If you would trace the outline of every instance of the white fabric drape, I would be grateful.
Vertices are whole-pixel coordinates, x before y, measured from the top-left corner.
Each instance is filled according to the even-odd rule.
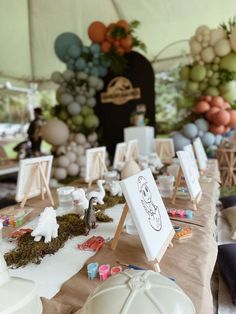
[[[140,21],[141,25],[136,35],[147,44],[147,57],[152,59],[166,46],[176,41],[190,38],[198,25],[205,24],[216,28],[221,22],[226,21],[234,16],[236,11],[236,0],[230,0],[158,0],[27,0],[0,0],[0,36],[1,40],[0,49],[0,82],[16,79],[25,80],[48,80],[52,72],[56,70],[63,70],[66,66],[59,61],[54,53],[54,40],[61,33],[69,31],[77,34],[88,45],[87,29],[90,23],[95,20],[99,20],[105,23],[116,21],[120,18],[124,18],[130,21],[135,19]]]

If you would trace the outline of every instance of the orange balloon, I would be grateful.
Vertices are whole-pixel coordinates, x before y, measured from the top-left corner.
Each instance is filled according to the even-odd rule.
[[[210,127],[210,132],[212,132],[214,134],[221,134],[225,133],[225,127],[223,125],[217,126],[213,124],[211,124]]]
[[[231,117],[230,113],[228,111],[221,109],[223,110],[220,110],[212,115],[212,122],[217,126],[223,125],[225,126],[229,124]]]
[[[229,103],[228,102],[224,102],[223,109],[230,109],[231,107]]]
[[[215,96],[212,98],[211,105],[211,106],[220,107],[218,108],[223,108],[224,104],[224,99],[220,96]]]
[[[120,40],[118,40],[116,39],[113,44],[116,48],[120,47],[121,45],[121,44]]]
[[[115,24],[118,26],[124,28],[127,32],[129,29],[129,25],[127,21],[125,20],[120,20]]]
[[[96,22],[91,23],[88,29],[88,35],[92,42],[98,43],[102,43],[105,39],[107,29],[105,25],[102,22],[98,21],[94,21]]]
[[[102,52],[106,53],[110,52],[110,51],[112,47],[111,43],[107,41],[103,41],[105,42],[102,42],[101,47]]]
[[[214,113],[218,112],[220,109],[221,108],[215,107],[211,107],[209,111],[207,112],[205,116],[208,121],[212,121],[212,117]]]
[[[129,35],[127,37],[120,40],[121,44],[121,45],[124,49],[128,49],[128,48],[132,47],[133,41],[132,37]]]
[[[197,103],[194,109],[195,112],[198,113],[203,113],[207,112],[210,108],[210,106],[208,102],[204,101],[201,101]]]
[[[228,125],[230,127],[236,127],[236,110],[231,110],[229,111],[230,115],[230,121]]]
[[[210,103],[212,99],[212,96],[208,95],[204,96],[201,96],[201,100],[204,100]]]
[[[119,48],[115,48],[117,49],[115,50],[117,54],[121,56],[124,55],[125,51],[124,48],[120,47],[117,47]]]

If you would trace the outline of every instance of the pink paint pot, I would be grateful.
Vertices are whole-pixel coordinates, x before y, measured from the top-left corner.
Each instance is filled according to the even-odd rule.
[[[185,215],[185,211],[182,209],[178,209],[176,212],[177,215],[181,218],[183,218]]]
[[[102,264],[104,265],[100,265],[99,270],[99,276],[101,281],[106,281],[104,280],[108,279],[110,272],[110,265],[108,264]]]
[[[111,268],[111,275],[114,275],[122,271],[122,267],[120,266],[115,266]]]

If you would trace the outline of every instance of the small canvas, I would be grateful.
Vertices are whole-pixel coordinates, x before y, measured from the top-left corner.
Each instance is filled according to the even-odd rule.
[[[116,145],[115,156],[114,154],[113,168],[116,169],[118,168],[119,163],[125,162],[126,154],[126,148],[127,144],[124,142],[120,143],[117,143]]]
[[[194,168],[193,165],[189,152],[185,151],[178,151],[177,154],[180,164],[182,170],[184,175],[185,179],[190,195],[191,199],[193,200],[197,199],[200,194],[201,196],[202,191],[199,182],[198,178],[196,177],[196,173]]]
[[[200,177],[200,176],[197,164],[195,157],[193,148],[191,144],[184,146],[183,150],[184,148],[184,152],[185,151],[189,152],[192,163],[195,173],[195,174],[198,180]]]
[[[121,182],[121,186],[132,217],[137,229],[145,251],[148,260],[151,261],[157,260],[159,263],[174,235],[174,231],[165,207],[153,176],[150,169],[148,168],[122,181]]]
[[[86,167],[85,182],[91,182],[100,178],[101,178],[105,170],[106,147],[104,145],[103,147],[99,147],[88,149],[86,151]]]
[[[132,140],[129,140],[127,144],[126,159],[126,161],[128,161],[132,159],[137,159],[138,155],[138,140],[136,139]]]
[[[17,181],[16,196],[16,202],[20,202],[24,200],[26,193],[28,193],[27,198],[31,198],[40,195],[42,190],[42,183],[40,173],[37,168],[39,164],[40,164],[46,180],[48,185],[50,180],[52,164],[53,156],[44,156],[40,157],[25,159],[21,160],[20,163]],[[44,189],[45,192],[45,186]]]
[[[169,160],[171,160],[175,155],[174,145],[173,140],[172,138],[157,138],[155,139],[154,140],[154,149],[160,157],[162,161]]]
[[[198,136],[198,138],[194,140],[193,144],[194,150],[196,154],[197,160],[199,165],[199,169],[202,171],[206,170],[207,166],[207,162],[208,160],[204,147],[203,147],[201,139]]]

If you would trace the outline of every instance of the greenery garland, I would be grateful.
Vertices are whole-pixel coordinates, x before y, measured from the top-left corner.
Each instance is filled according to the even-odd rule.
[[[85,234],[85,224],[84,220],[80,219],[79,215],[72,213],[57,217],[57,222],[59,225],[58,233],[58,237],[54,239],[48,243],[44,243],[44,239],[36,243],[30,233],[27,233],[18,238],[17,243],[17,247],[10,251],[5,254],[4,257],[8,266],[11,266],[16,268],[27,265],[29,263],[40,264],[44,256],[48,254],[54,254],[61,248],[62,248],[67,240],[73,237]],[[116,196],[112,196],[109,194],[107,194],[104,199],[104,205],[95,205],[96,215],[97,221],[102,222],[110,222],[114,220],[104,213],[105,209],[115,206],[116,204],[120,204],[125,202],[123,197]]]

